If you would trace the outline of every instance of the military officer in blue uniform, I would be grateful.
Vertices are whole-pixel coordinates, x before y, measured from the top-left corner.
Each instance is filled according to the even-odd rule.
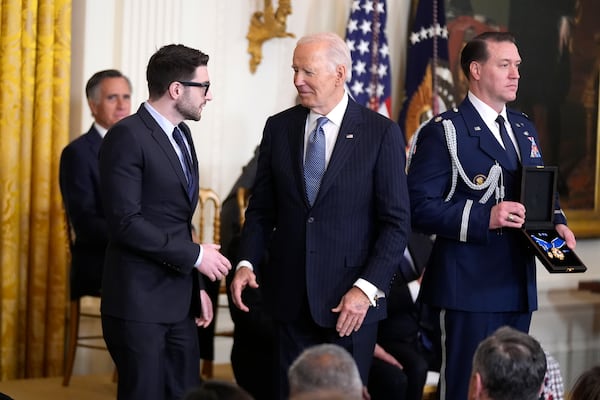
[[[450,110],[434,118],[422,128],[412,146],[408,170],[408,178],[413,230],[437,235],[429,264],[425,271],[420,294],[422,301],[440,310],[442,364],[439,388],[441,400],[467,399],[472,357],[479,342],[505,324],[528,333],[532,313],[537,307],[535,260],[519,230],[524,222],[526,213],[524,205],[518,202],[521,166],[543,165],[536,129],[526,115],[506,108],[506,103],[516,99],[521,59],[513,36],[506,32],[486,32],[468,42],[461,54],[461,66],[469,81],[469,93],[457,109]],[[554,221],[556,230],[571,249],[576,242],[557,201]]]

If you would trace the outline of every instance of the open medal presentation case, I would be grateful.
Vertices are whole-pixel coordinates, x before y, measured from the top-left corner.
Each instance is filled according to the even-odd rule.
[[[567,247],[566,243],[558,234],[554,228],[553,220],[554,218],[555,196],[558,174],[558,168],[549,166],[530,166],[522,168],[521,194],[521,201],[526,210],[526,219],[522,229],[536,256],[550,273],[564,273],[585,272],[587,268],[573,251]]]

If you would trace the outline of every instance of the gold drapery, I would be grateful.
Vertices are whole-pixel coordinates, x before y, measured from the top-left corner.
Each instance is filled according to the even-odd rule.
[[[71,23],[71,0],[0,0],[0,247],[0,380],[62,375],[63,359],[67,248],[58,180],[58,164],[61,150],[68,141]]]

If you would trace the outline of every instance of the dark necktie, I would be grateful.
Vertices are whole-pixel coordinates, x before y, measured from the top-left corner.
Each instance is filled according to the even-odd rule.
[[[504,123],[505,121],[502,115],[498,115],[496,121],[499,125],[500,134],[506,151],[507,157],[509,161],[509,165],[511,170],[515,170],[518,168],[519,162],[518,156],[512,141],[509,136]]]
[[[325,136],[323,127],[329,120],[325,117],[320,117],[317,121],[317,126],[314,131],[310,133],[306,151],[304,169],[304,174],[307,197],[310,205],[312,206],[319,190],[322,177],[325,171]]]
[[[194,184],[193,163],[189,152],[183,140],[182,134],[179,128],[176,126],[173,132],[173,137],[181,152],[183,159],[183,167],[184,173],[186,177],[187,183],[187,193],[189,198],[192,199],[194,194]]]

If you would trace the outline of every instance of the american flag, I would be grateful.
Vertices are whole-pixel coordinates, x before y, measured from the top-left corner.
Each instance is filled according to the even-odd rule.
[[[455,106],[456,102],[453,93],[453,81],[451,72],[448,65],[448,32],[444,9],[444,0],[419,0],[413,25],[409,37],[406,68],[405,87],[406,98],[400,113],[398,122],[406,137],[408,143],[421,124],[437,114]]]
[[[385,33],[386,19],[386,7],[385,0],[353,0],[346,31],[346,42],[351,52],[352,62],[352,77],[347,83],[349,92],[355,101],[372,109],[388,117],[391,115],[391,84],[389,56],[389,50]]]

